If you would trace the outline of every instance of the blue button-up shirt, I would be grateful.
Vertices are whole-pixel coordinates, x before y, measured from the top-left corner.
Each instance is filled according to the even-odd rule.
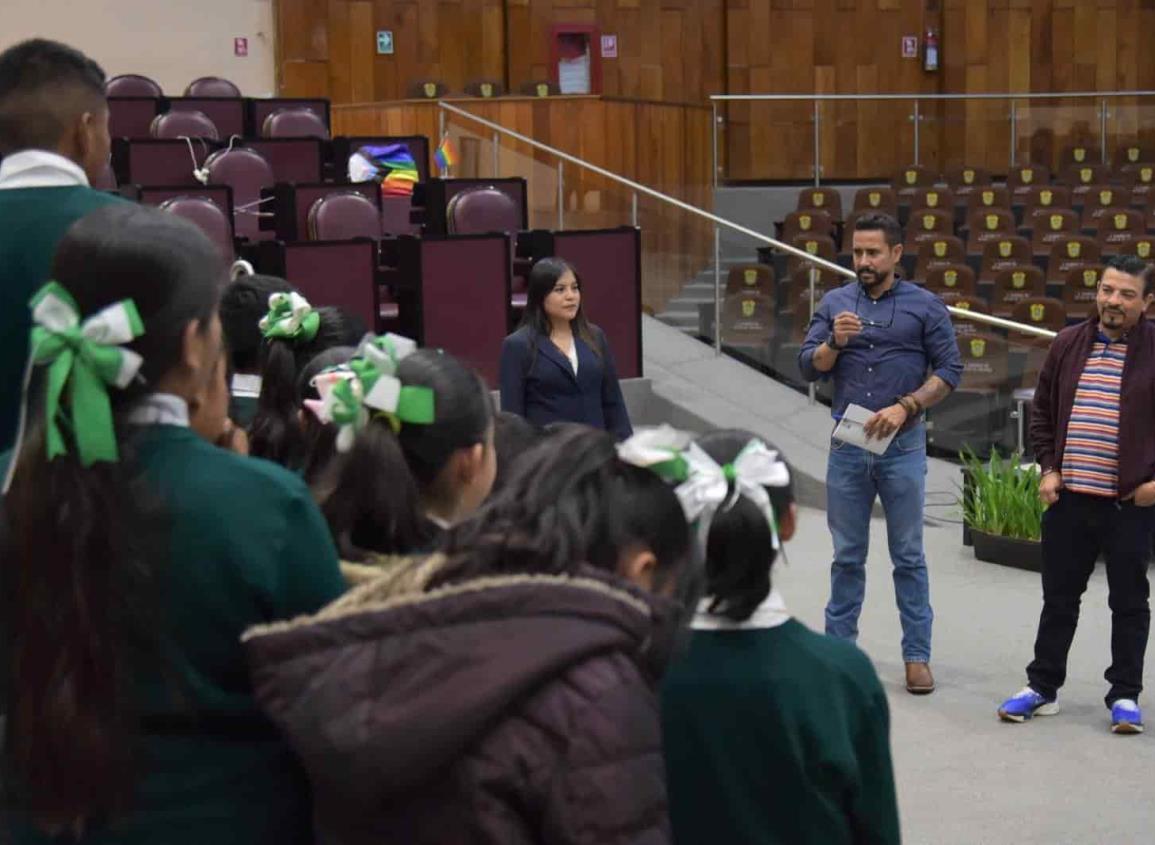
[[[799,354],[799,365],[802,375],[809,381],[833,377],[835,389],[832,410],[835,419],[840,419],[847,405],[852,403],[876,411],[893,404],[898,397],[913,392],[925,382],[929,371],[954,388],[958,385],[963,367],[953,326],[946,306],[937,296],[908,281],[896,280],[893,287],[876,300],[869,297],[856,280],[831,291],[823,297],[812,319]],[[880,325],[864,325],[861,333],[850,340],[829,373],[821,373],[812,365],[815,349],[831,336],[835,316],[846,310]]]

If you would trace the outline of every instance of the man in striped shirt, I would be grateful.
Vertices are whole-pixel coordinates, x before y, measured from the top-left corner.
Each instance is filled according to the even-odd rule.
[[[1112,663],[1105,676],[1110,685],[1106,698],[1113,733],[1134,734],[1144,730],[1138,702],[1150,623],[1148,571],[1155,500],[1155,443],[1151,433],[1155,418],[1155,328],[1143,315],[1155,299],[1155,269],[1135,257],[1118,256],[1108,261],[1097,292],[1097,314],[1082,324],[1064,329],[1052,343],[1037,385],[1031,424],[1032,440],[1042,472],[1039,495],[1049,506],[1042,521],[1044,603],[1035,644],[1035,658],[1027,668],[1028,686],[1002,704],[998,716],[1012,723],[1058,712],[1057,693],[1065,679],[1067,656],[1077,625],[1081,598],[1100,553],[1105,555],[1112,623]]]

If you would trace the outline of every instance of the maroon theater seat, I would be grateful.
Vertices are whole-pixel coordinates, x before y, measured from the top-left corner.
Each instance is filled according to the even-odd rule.
[[[261,132],[263,138],[319,138],[326,141],[330,136],[323,119],[309,108],[288,108],[275,111],[264,120]]]
[[[515,202],[505,193],[493,187],[483,187],[461,192],[452,198],[447,206],[447,220],[449,232],[453,234],[476,234],[492,232],[515,232],[519,229],[521,216]]]
[[[183,95],[189,97],[217,97],[236,98],[242,96],[240,89],[231,81],[215,76],[207,76],[196,79],[188,84]]]
[[[234,215],[235,228],[238,235],[253,240],[261,239],[258,214],[262,212],[259,204],[262,189],[272,187],[275,181],[273,171],[267,160],[256,151],[242,147],[227,150],[220,150],[209,156],[203,167],[208,173],[208,183],[228,185],[232,188],[235,206]]]
[[[200,111],[191,110],[189,111],[171,111],[164,114],[157,115],[153,120],[150,127],[150,133],[153,138],[170,139],[185,137],[192,138],[206,138],[218,141],[220,137],[217,127],[209,117]]]
[[[211,200],[204,197],[188,196],[178,196],[161,203],[158,208],[188,220],[198,226],[220,250],[223,258],[230,263],[234,258],[233,226],[226,212],[218,205]]]
[[[134,74],[126,74],[113,77],[106,82],[105,94],[109,97],[163,97],[163,90],[157,82],[145,76]]]
[[[381,237],[381,222],[380,213],[376,205],[358,191],[343,191],[319,198],[313,203],[308,212],[308,235],[310,240],[348,240],[356,238],[370,238],[376,240]]]

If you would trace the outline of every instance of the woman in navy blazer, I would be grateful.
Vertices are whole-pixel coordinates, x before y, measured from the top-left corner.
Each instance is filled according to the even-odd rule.
[[[500,368],[500,385],[502,409],[522,416],[539,427],[556,422],[582,423],[608,431],[620,439],[628,438],[632,430],[608,342],[602,330],[588,322],[581,307],[580,279],[572,266],[561,258],[544,258],[532,267],[528,282],[527,302],[521,327],[503,341]]]

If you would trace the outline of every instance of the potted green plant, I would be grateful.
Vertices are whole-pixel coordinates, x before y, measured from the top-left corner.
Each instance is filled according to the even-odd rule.
[[[960,455],[968,482],[963,485],[960,500],[965,523],[971,531],[976,559],[1039,572],[1042,566],[1041,535],[1041,521],[1045,506],[1038,497],[1039,471],[1035,465],[1021,466],[1021,454],[1016,453],[1004,459],[995,450],[985,462],[967,448]]]

